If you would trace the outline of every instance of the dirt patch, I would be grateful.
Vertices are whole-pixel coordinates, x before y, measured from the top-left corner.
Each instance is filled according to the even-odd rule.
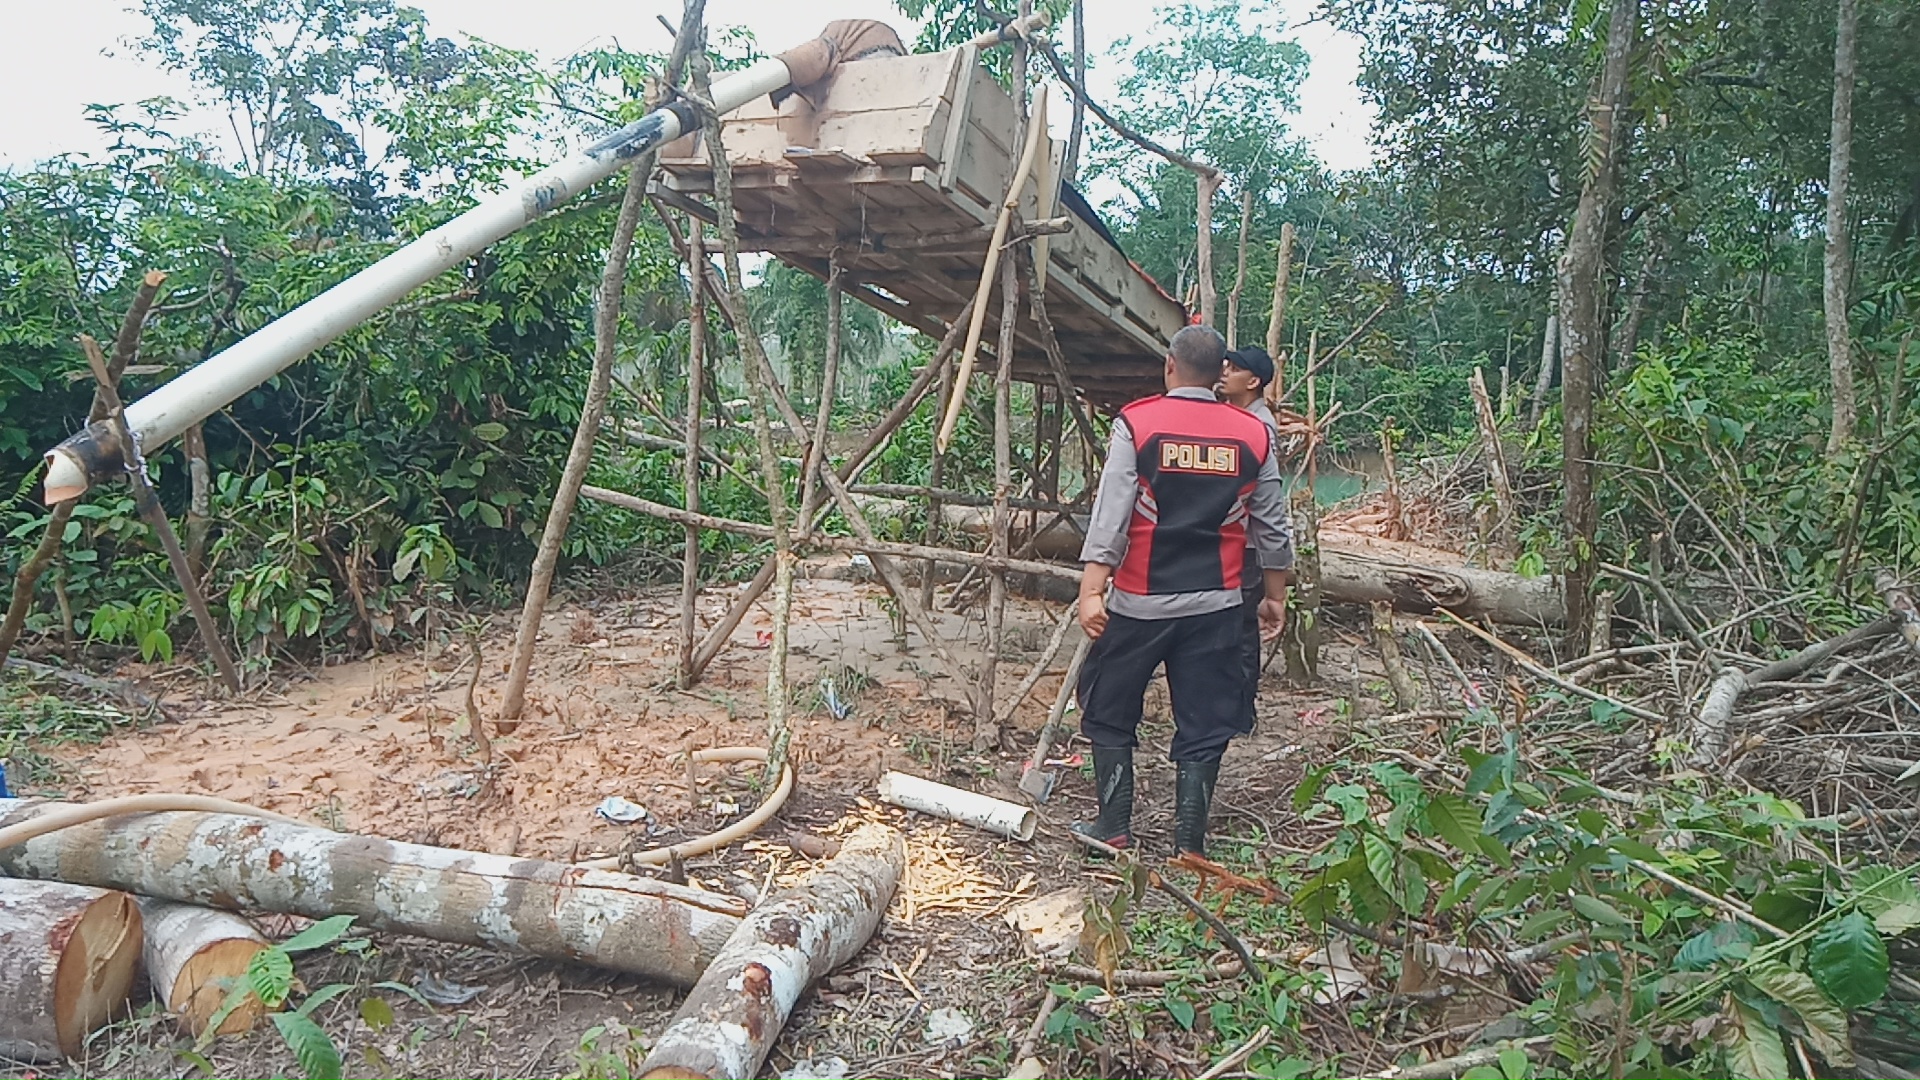
[[[482,767],[464,730],[464,696],[471,673],[466,649],[330,666],[270,701],[201,711],[183,720],[60,751],[76,799],[155,791],[211,794],[394,839],[566,860],[667,843],[713,830],[753,809],[760,797],[752,767],[701,766],[689,783],[685,749],[763,743],[766,609],[754,611],[695,690],[672,690],[678,601],[662,593],[557,606],[547,617],[524,724],[493,742],[493,767]],[[808,580],[797,591],[791,663],[800,787],[779,818],[751,840],[686,865],[692,884],[756,898],[803,872],[810,862],[787,838],[800,834],[830,837],[865,819],[889,820],[907,831],[916,869],[878,935],[861,954],[806,995],[769,1061],[767,1075],[842,1058],[853,1075],[1002,1075],[1046,988],[1004,912],[1017,901],[1071,886],[1111,887],[1066,838],[1065,825],[1094,811],[1092,788],[1080,769],[1067,768],[1033,844],[1017,844],[873,803],[873,782],[889,767],[1015,799],[1021,763],[1053,697],[1073,641],[1017,710],[1004,748],[983,755],[966,751],[972,721],[953,707],[963,689],[933,669],[916,636],[899,646],[881,592],[857,581]],[[376,933],[359,952],[303,959],[300,972],[310,989],[336,981],[355,985],[316,1017],[343,1047],[350,1075],[467,1076],[625,1075],[674,1011],[679,993],[631,977]],[[1260,728],[1231,748],[1216,801],[1216,833],[1258,837],[1274,851],[1288,850],[1291,787],[1319,750],[1344,743],[1356,718],[1329,693],[1290,693],[1270,679],[1262,692]],[[190,1070],[183,1043],[151,1005],[95,1040],[82,1075],[180,1075]],[[1163,757],[1171,726],[1163,682],[1154,683],[1142,735],[1136,827],[1149,852],[1165,853],[1171,834],[1173,767]],[[219,1076],[290,1075],[297,1067],[271,1028],[217,1045],[209,1061]],[[1014,691],[1050,635],[1059,607],[1016,601],[1000,694]],[[509,634],[484,639],[477,707],[491,717],[505,679]],[[467,1005],[426,1007],[391,986],[416,986],[426,978],[485,989]],[[981,623],[943,612],[935,618],[964,663],[981,659]],[[1350,639],[1334,634],[1322,667],[1332,685],[1365,679]],[[621,826],[593,816],[596,803],[617,794],[648,808],[645,822]],[[359,1008],[375,996],[393,1008],[393,1024],[373,1025]],[[703,601],[702,623],[717,619],[729,597],[719,592]],[[839,717],[825,704],[824,678],[851,711]]]

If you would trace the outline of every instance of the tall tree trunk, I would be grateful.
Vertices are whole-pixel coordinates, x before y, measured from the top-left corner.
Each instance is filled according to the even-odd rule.
[[[1556,284],[1550,301],[1543,334],[1540,361],[1530,404],[1528,424],[1529,429],[1537,428],[1543,415],[1559,354],[1560,325],[1559,312],[1560,292]]]
[[[186,521],[186,555],[195,579],[204,581],[206,547],[210,525],[210,469],[202,424],[193,424],[183,433],[182,444],[189,468],[190,500]]]
[[[1614,352],[1616,369],[1629,368],[1638,345],[1647,305],[1647,300],[1652,290],[1653,281],[1666,254],[1667,243],[1664,231],[1651,227],[1634,288]]]
[[[708,266],[701,218],[689,217],[687,260],[690,286],[688,370],[685,453],[683,461],[683,505],[694,512],[700,509],[700,452],[703,429],[703,397],[707,364],[704,273]],[[678,686],[687,690],[698,679],[694,661],[699,638],[696,611],[699,588],[700,531],[689,525],[685,535],[681,599]]]
[[[1065,184],[1077,184],[1077,170],[1083,138],[1085,114],[1085,99],[1076,92],[1073,96],[1073,109],[1068,141],[1061,178]],[[1072,8],[1072,38],[1074,78],[1077,86],[1084,87],[1086,83],[1085,21],[1084,0],[1074,0]]]
[[[1287,307],[1295,232],[1293,222],[1283,222],[1276,257],[1276,269],[1265,346],[1275,365],[1275,375],[1265,389],[1267,402],[1274,407],[1278,405],[1284,392],[1284,360],[1280,348]]]
[[[1586,159],[1589,167],[1559,270],[1560,314],[1564,337],[1562,364],[1563,424],[1564,536],[1569,560],[1567,582],[1568,632],[1577,638],[1588,633],[1590,595],[1596,561],[1597,514],[1590,437],[1597,368],[1605,355],[1604,279],[1607,233],[1616,194],[1618,115],[1625,98],[1629,54],[1639,21],[1640,0],[1612,0],[1603,67],[1588,109],[1589,127]],[[1579,652],[1586,651],[1582,642],[1573,642]]]
[[[1235,280],[1229,295],[1225,336],[1228,349],[1236,348],[1238,343],[1238,326],[1242,299],[1246,282],[1249,233],[1255,194],[1250,184],[1241,192],[1241,210],[1237,248],[1237,262]]]
[[[1832,425],[1826,452],[1835,454],[1853,433],[1857,414],[1851,360],[1848,300],[1852,263],[1847,204],[1850,180],[1853,98],[1857,67],[1856,42],[1858,22],[1857,0],[1838,0],[1836,27],[1823,293],[1832,399]]]
[[[1196,270],[1201,324],[1210,327],[1215,327],[1217,294],[1214,277],[1212,207],[1223,177],[1215,170],[1197,176],[1197,206],[1196,221],[1197,239]]]

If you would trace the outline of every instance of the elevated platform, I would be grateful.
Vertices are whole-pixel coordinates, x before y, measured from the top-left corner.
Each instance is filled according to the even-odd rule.
[[[815,104],[796,94],[776,109],[765,96],[724,117],[723,137],[734,172],[736,213],[743,249],[761,251],[824,278],[836,253],[855,297],[936,338],[972,297],[981,273],[991,230],[1017,163],[1014,102],[979,63],[973,47],[941,53],[876,57],[843,63]],[[1159,391],[1167,339],[1187,321],[1184,308],[1127,259],[1083,201],[1056,182],[1065,145],[1051,138],[1022,193],[1021,219],[1069,218],[1069,232],[1047,238],[1046,303],[1074,384],[1094,403],[1110,407]],[[711,219],[712,170],[703,146],[687,137],[662,148],[660,195]],[[1051,382],[1036,324],[1022,302],[1013,371],[1016,379]],[[980,362],[993,365],[1000,301],[995,292]]]

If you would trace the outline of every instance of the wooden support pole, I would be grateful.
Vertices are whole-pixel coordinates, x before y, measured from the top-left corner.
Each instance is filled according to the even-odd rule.
[[[1241,191],[1241,210],[1237,246],[1237,260],[1235,280],[1228,299],[1227,323],[1224,336],[1229,349],[1236,348],[1242,298],[1246,282],[1249,244],[1249,234],[1255,197],[1254,189],[1250,183]]]
[[[508,679],[495,727],[500,735],[510,734],[517,728],[524,708],[525,692],[552,583],[581,485],[591,464],[610,389],[625,290],[628,261],[644,200],[652,156],[630,169],[598,292],[594,320],[595,342],[593,366],[581,412],[559,483],[549,508],[523,602]]]
[[[1383,601],[1376,601],[1371,606],[1371,632],[1376,647],[1380,654],[1397,711],[1409,712],[1419,709],[1419,698],[1416,685],[1407,668],[1397,642],[1391,605]]]
[[[268,947],[268,942],[248,921],[233,913],[212,908],[144,898],[139,901],[144,928],[144,963],[154,994],[187,1034],[197,1037],[203,1033],[228,996],[235,979],[243,979],[255,955]],[[226,1016],[215,1034],[232,1035],[250,1031],[265,1009],[257,996],[249,996]]]
[[[562,476],[547,516],[531,572],[516,635],[515,649],[495,728],[502,735],[516,730],[524,708],[526,687],[554,573],[580,489],[591,461],[609,390],[626,284],[626,269],[656,155],[649,150],[627,170],[627,188],[621,202],[600,285],[595,313],[595,348],[592,374]],[[702,29],[705,0],[689,0],[665,73],[665,84],[673,86]]]
[[[826,304],[826,337],[822,376],[816,419],[802,471],[803,500],[799,520],[811,523],[820,488],[816,475],[826,458],[827,442],[843,344],[843,273],[836,250],[830,254]]]
[[[705,143],[712,170],[717,226],[723,245],[726,286],[724,308],[730,310],[752,403],[753,424],[761,462],[763,485],[767,493],[773,545],[773,620],[766,678],[765,702],[767,733],[766,785],[770,787],[785,769],[792,730],[788,720],[787,659],[793,589],[794,559],[786,486],[769,426],[770,396],[785,402],[748,309],[739,256],[739,237],[734,211],[732,166],[725,147],[719,117],[708,114],[705,125]],[[703,31],[692,65],[694,88],[703,98],[708,92],[708,65]],[[782,415],[792,432],[805,430],[797,415],[788,407]]]
[[[78,824],[0,850],[0,872],[20,878],[122,890],[182,903],[325,918],[348,913],[364,927],[602,967],[690,986],[739,923],[747,905],[733,897],[609,871],[589,870],[553,862],[403,843],[236,815],[198,811],[116,815]],[[0,827],[16,825],[69,804],[0,799]]]
[[[1321,569],[1319,523],[1317,496],[1317,459],[1320,448],[1317,402],[1313,372],[1318,335],[1310,335],[1306,381],[1308,402],[1307,419],[1310,432],[1304,452],[1306,486],[1302,503],[1304,528],[1296,539],[1296,561],[1293,595],[1294,610],[1288,618],[1283,638],[1288,680],[1296,686],[1307,686],[1316,681],[1321,633],[1320,621]]]
[[[943,510],[942,499],[938,493],[944,477],[946,455],[936,439],[932,448],[929,470],[929,485],[936,492],[929,502],[928,516],[923,532],[923,542],[930,546],[939,544]],[[920,587],[920,603],[925,610],[933,610],[936,580],[935,563],[928,561],[923,563]],[[942,373],[936,401],[944,403],[951,397],[954,385],[954,370],[949,366]],[[897,617],[897,631],[904,640],[905,634],[905,615],[901,612]]]
[[[1039,287],[1035,270],[1029,264],[1026,274],[1030,304],[1054,383],[1061,396],[1062,407],[1068,410],[1087,448],[1089,463],[1098,461],[1104,453],[1104,449],[1074,386],[1044,298],[1044,290]]]
[[[204,650],[213,661],[230,693],[239,694],[243,687],[240,672],[225,647],[198,580],[183,551],[166,512],[146,475],[145,463],[129,429],[113,375],[97,341],[84,333],[78,339],[97,383],[96,394],[106,405],[106,419],[111,423],[133,491],[136,507],[160,542],[195,620]]]
[[[86,1039],[126,1005],[139,967],[142,942],[141,911],[126,893],[54,882],[0,879],[0,1057],[16,1060],[53,1062],[80,1057]]]
[[[689,277],[689,312],[688,385],[683,466],[683,503],[689,510],[700,510],[700,461],[702,454],[703,398],[706,369],[706,259],[703,255],[686,259]],[[686,526],[681,591],[678,684],[683,690],[690,687],[698,676],[694,664],[698,630],[696,607],[699,592],[700,530],[694,526]],[[689,217],[689,252],[703,251],[702,234],[704,223],[696,217]]]
[[[966,323],[968,309],[963,309],[949,329],[929,363],[923,367],[902,399],[869,433],[861,445],[834,473],[849,482],[858,475],[927,396],[937,379],[950,378],[953,358]],[[770,560],[735,599],[722,621],[711,630],[695,655],[690,678],[695,682],[724,647],[750,608],[765,592],[772,582],[773,564]],[[809,536],[824,513],[824,508],[816,508],[815,521],[807,523]],[[728,314],[722,307],[723,318]]]
[[[694,1078],[744,1080],[756,1076],[801,995],[810,984],[851,960],[874,934],[900,882],[907,861],[903,836],[892,827],[870,823],[856,828],[833,857],[757,907],[727,941],[644,1060],[639,1075],[648,1078]]]
[[[873,544],[875,537],[860,506],[835,471],[823,466],[815,471],[825,485],[840,513],[874,563],[875,570],[907,617],[921,633],[935,657],[959,684],[968,685],[967,673],[945,644],[929,616],[917,603],[918,596],[906,587],[904,577],[889,557]],[[756,340],[746,361],[750,368],[759,367],[758,377],[789,430],[805,430],[788,397],[775,379],[772,367]],[[747,325],[738,305],[745,298],[737,293],[726,302],[735,307],[731,316],[737,326]],[[969,704],[977,711],[991,706],[979,699],[976,686],[969,691]],[[780,617],[779,595],[776,591],[776,621],[775,646],[780,644],[778,621]],[[774,536],[777,551],[781,550],[782,538]],[[792,555],[788,548],[786,562],[790,570]],[[776,569],[776,590],[780,580]]]
[[[1470,390],[1474,402],[1484,458],[1489,472],[1495,507],[1495,542],[1498,553],[1504,559],[1511,559],[1518,555],[1518,545],[1514,530],[1514,497],[1499,431],[1498,424],[1481,369],[1476,365],[1470,375]]]
[[[1281,350],[1282,335],[1288,302],[1293,249],[1295,241],[1295,228],[1291,221],[1282,224],[1277,253],[1277,264],[1265,345],[1275,364],[1275,377],[1266,388],[1266,397],[1270,406],[1277,406],[1284,394],[1284,372],[1285,358]]]
[[[18,569],[4,620],[0,620],[0,662],[5,662],[23,629],[31,609],[38,580],[58,555],[63,545],[66,526],[79,503],[79,499],[65,499],[53,507],[48,524],[40,542]],[[110,382],[117,388],[125,369],[137,352],[145,321],[167,276],[163,271],[149,271],[144,275],[120,327],[107,368]],[[95,393],[87,422],[92,425],[106,418],[108,410],[105,398]]]
[[[994,403],[994,483],[990,527],[989,554],[1004,559],[1010,552],[1011,513],[1009,503],[1012,495],[1011,418],[1011,373],[1018,314],[1018,286],[1014,259],[1002,263],[1001,286],[1003,304],[995,376]],[[994,704],[1000,656],[1004,648],[1008,582],[1004,569],[990,574],[987,619],[987,648],[981,664],[978,700],[982,708],[975,712],[972,745],[975,750],[984,750],[998,743],[999,729]],[[1024,60],[1024,45],[1016,47],[1016,56]],[[1016,71],[1024,72],[1024,63],[1016,61]]]

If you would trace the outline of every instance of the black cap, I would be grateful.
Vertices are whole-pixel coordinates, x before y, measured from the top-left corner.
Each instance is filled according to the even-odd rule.
[[[1227,351],[1225,358],[1227,363],[1256,375],[1264,385],[1270,384],[1274,377],[1275,371],[1273,361],[1265,349],[1259,346],[1248,346],[1243,348]]]

